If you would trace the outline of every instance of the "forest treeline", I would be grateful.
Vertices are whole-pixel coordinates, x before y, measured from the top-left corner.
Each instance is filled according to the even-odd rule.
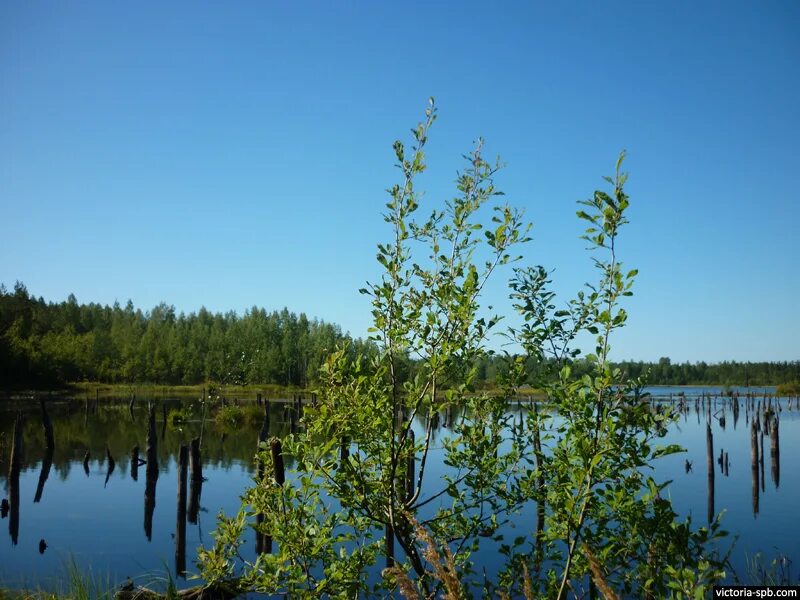
[[[370,342],[350,338],[336,325],[284,310],[271,312],[255,307],[240,315],[234,312],[221,314],[202,309],[193,314],[176,313],[175,308],[163,303],[146,312],[134,307],[130,301],[125,305],[80,304],[72,294],[66,301],[56,303],[32,296],[19,281],[11,291],[0,284],[0,386],[47,386],[82,381],[121,383],[197,384],[209,381],[236,384],[272,384],[301,387],[313,384],[327,353],[342,343],[348,345],[354,353],[367,354],[376,350]],[[800,380],[800,361],[770,362],[673,363],[668,357],[654,363],[627,361],[615,364],[633,378],[647,374],[650,384],[679,385],[777,385]],[[480,360],[476,380],[479,386],[491,386],[505,359],[498,355]],[[402,365],[407,377],[416,370],[412,360]],[[589,371],[580,359],[572,365],[575,372]],[[549,366],[530,364],[531,377]]]
[[[629,377],[635,379],[644,377],[648,385],[706,385],[729,386],[768,386],[792,383],[800,381],[800,361],[766,362],[745,362],[727,361],[716,363],[696,362],[673,363],[668,357],[662,357],[655,363],[631,360],[611,363],[612,367],[618,368]],[[479,365],[476,380],[481,381],[494,381],[497,373],[504,368],[505,357],[499,356],[492,356],[484,358]],[[554,373],[553,365],[545,363],[538,364],[529,360],[527,367],[531,380],[538,374]],[[582,375],[591,372],[590,366],[586,361],[578,359],[571,364],[572,373]]]
[[[366,344],[343,335],[339,326],[284,310],[271,312],[254,307],[241,316],[233,312],[221,314],[202,309],[195,313],[176,313],[175,308],[162,303],[146,313],[129,302],[125,305],[80,304],[72,294],[66,301],[55,303],[33,297],[19,281],[11,291],[0,285],[0,383],[9,386],[38,386],[83,381],[130,383],[196,384],[208,381],[236,384],[249,383],[269,383],[287,386],[305,386],[312,382],[327,353],[342,343],[349,344],[353,352],[364,352]]]

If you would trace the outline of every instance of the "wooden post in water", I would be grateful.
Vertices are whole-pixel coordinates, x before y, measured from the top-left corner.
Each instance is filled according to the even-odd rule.
[[[187,494],[188,449],[185,444],[181,444],[179,449],[178,466],[177,511],[176,533],[175,538],[176,542],[175,553],[175,570],[177,576],[185,578],[186,572],[186,516]]]
[[[84,456],[83,461],[83,468],[86,475],[88,478],[90,470],[89,469],[90,451],[87,449]]]
[[[270,442],[270,447],[273,463],[274,477],[277,484],[282,486],[285,482],[285,471],[284,462],[282,454],[282,445],[280,439],[276,438],[272,438]]]
[[[200,447],[200,442],[199,438],[193,438],[190,443],[190,464],[191,476],[193,481],[202,481],[203,477]]]
[[[758,433],[758,426],[754,418],[751,424],[751,470],[752,492],[752,508],[754,516],[758,516],[759,510],[759,456]]]
[[[714,519],[715,493],[715,479],[713,442],[713,437],[710,422],[707,422],[706,434],[707,442],[707,482],[708,488],[707,511],[707,518],[710,525]]]
[[[771,471],[772,479],[776,489],[779,487],[780,477],[780,459],[779,436],[779,422],[777,418],[773,420],[771,435]]]
[[[257,449],[257,471],[258,475],[257,478],[259,482],[263,481],[265,473],[265,468],[264,461],[260,459],[261,444],[266,441],[268,435],[270,419],[269,410],[269,400],[264,400],[264,418],[261,429],[259,433]],[[272,540],[271,536],[265,535],[256,527],[256,554],[267,553],[271,553],[272,549]],[[261,513],[256,514],[256,523],[258,527],[263,521],[265,516]]]

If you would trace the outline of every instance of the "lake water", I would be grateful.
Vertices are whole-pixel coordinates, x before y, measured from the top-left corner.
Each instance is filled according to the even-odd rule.
[[[164,420],[161,406],[178,409],[185,401],[160,399],[157,420],[158,480],[148,482],[145,466],[134,469],[130,451],[137,443],[144,458],[148,422],[145,402],[137,401],[131,412],[127,400],[50,400],[47,408],[53,423],[55,447],[49,472],[45,461],[45,437],[37,404],[13,400],[0,404],[0,479],[5,499],[19,498],[3,515],[0,548],[0,587],[51,586],[55,577],[63,577],[65,563],[73,559],[80,569],[90,569],[97,579],[119,582],[130,576],[143,585],[159,581],[170,571],[180,587],[190,585],[196,547],[213,543],[209,533],[215,528],[217,512],[236,513],[240,496],[254,474],[253,458],[261,425],[260,418],[226,432],[211,421],[196,420],[175,427]],[[714,512],[724,511],[723,526],[736,539],[731,562],[740,578],[748,580],[748,561],[759,552],[767,562],[782,555],[791,560],[794,580],[800,567],[800,522],[795,515],[800,493],[800,476],[793,462],[800,449],[800,412],[794,399],[771,400],[779,420],[779,465],[772,459],[770,434],[763,435],[764,459],[753,481],[749,419],[744,394],[774,389],[741,390],[738,420],[724,398],[715,398],[712,421],[715,477]],[[664,443],[679,443],[687,452],[659,460],[654,474],[657,480],[673,480],[668,493],[680,515],[691,515],[696,526],[707,524],[708,482],[706,467],[706,410],[695,399],[699,394],[714,395],[723,391],[715,388],[654,388],[655,402],[676,403],[684,397],[688,409],[671,429]],[[204,483],[189,490],[189,514],[186,520],[186,566],[190,579],[179,578],[176,538],[180,521],[178,494],[178,447],[201,435]],[[17,494],[9,480],[9,457],[15,413],[20,409],[24,412],[22,465]],[[283,403],[271,403],[270,435],[286,435],[290,425]],[[440,452],[433,452],[425,480],[439,478],[443,472]],[[244,558],[254,558],[256,541],[251,529],[243,545]],[[492,561],[497,555],[489,550],[477,553],[476,560]],[[727,469],[716,461],[721,451],[727,454]],[[110,474],[106,447],[116,463]],[[724,429],[720,418],[725,403]],[[40,540],[47,545],[41,553]]]

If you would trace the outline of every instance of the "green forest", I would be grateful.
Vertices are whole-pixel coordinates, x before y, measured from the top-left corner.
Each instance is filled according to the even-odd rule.
[[[124,305],[80,304],[72,294],[64,302],[49,302],[31,295],[23,283],[17,282],[12,291],[0,284],[0,385],[9,387],[62,385],[71,382],[91,381],[107,383],[154,383],[176,385],[216,382],[231,384],[269,384],[303,387],[316,383],[318,370],[328,353],[344,343],[355,354],[371,354],[376,350],[372,342],[350,338],[336,325],[286,310],[269,312],[256,306],[239,316],[236,312],[213,313],[205,309],[187,315],[164,303],[144,312],[129,301]],[[627,361],[614,364],[634,379],[647,374],[648,383],[662,385],[778,385],[800,380],[800,361],[768,362],[674,363],[665,357],[655,363]],[[499,354],[478,359],[476,385],[491,386],[507,360]],[[528,365],[533,379],[537,371],[549,370],[543,365]],[[587,366],[577,359],[572,368],[579,374]],[[406,374],[414,371],[413,361],[406,361]]]
[[[338,326],[283,310],[270,312],[254,307],[241,316],[233,312],[218,314],[204,309],[186,315],[163,303],[146,312],[134,307],[130,301],[125,305],[104,306],[96,303],[79,304],[73,294],[64,302],[53,303],[31,296],[24,285],[18,282],[12,292],[0,285],[0,384],[8,386],[39,386],[80,382],[194,384],[210,381],[229,384],[270,383],[287,386],[306,386],[312,381],[325,356],[339,344],[349,344],[354,352],[361,352],[362,342],[344,336]]]

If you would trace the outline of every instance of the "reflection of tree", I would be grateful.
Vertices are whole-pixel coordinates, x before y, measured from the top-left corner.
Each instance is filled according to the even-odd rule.
[[[19,470],[9,474],[9,500],[10,504],[9,523],[9,532],[13,546],[17,544],[19,529]]]
[[[144,528],[146,536],[149,542],[152,538],[152,526],[153,514],[155,506],[157,475],[151,477],[149,473],[146,478],[144,508],[145,506],[144,519]]]
[[[187,493],[186,489],[187,481],[188,455],[188,450],[186,445],[180,445],[178,465],[179,467],[178,484],[176,526],[175,543],[176,541],[175,554],[175,571],[178,576],[185,578],[186,570],[186,517]]]
[[[44,486],[48,478],[53,461],[54,447],[54,436],[52,423],[44,401],[42,398],[40,404],[42,423],[45,435],[45,454],[42,463],[40,474],[34,499],[34,503],[40,502],[43,492]]]
[[[34,504],[40,502],[42,497],[44,486],[48,478],[53,460],[54,449],[49,447],[45,451],[45,455],[43,460],[34,500]]]
[[[149,542],[152,538],[152,519],[155,506],[155,500],[156,484],[159,474],[157,454],[157,440],[155,422],[155,406],[151,404],[149,409],[146,445],[147,462],[146,475],[145,504],[144,529]]]
[[[10,504],[9,511],[9,531],[11,539],[13,545],[17,545],[19,529],[19,479],[21,466],[23,462],[22,458],[23,450],[23,422],[21,414],[17,414],[14,424],[11,439],[10,461],[8,474],[9,500]]]
[[[54,424],[55,447],[51,466],[63,481],[68,477],[71,462],[80,462],[88,449],[91,457],[105,457],[106,444],[116,459],[116,466],[123,474],[128,472],[132,446],[141,445],[149,423],[147,411],[137,411],[135,421],[131,423],[126,400],[100,402],[96,414],[89,414],[88,424],[84,423],[83,411],[74,409],[69,412],[67,402],[49,403],[48,408]],[[203,436],[203,462],[210,467],[228,468],[244,464],[251,473],[255,472],[253,457],[261,419],[256,423],[246,423],[227,433],[223,449],[220,434]],[[163,440],[158,446],[158,459],[160,464],[169,465],[169,459],[176,456],[179,445],[201,435],[201,410],[199,405],[191,421],[175,428],[168,425]],[[45,452],[45,444],[41,434],[41,426],[37,416],[24,420],[22,434],[27,453],[22,459],[21,469],[37,469]],[[14,419],[0,406],[0,445],[5,446],[0,452],[0,472],[7,473],[10,442]],[[289,431],[282,421],[282,403],[272,403],[270,435],[282,437]],[[206,434],[216,429],[216,424],[211,420],[205,423]],[[172,408],[182,404],[178,401],[168,401]],[[26,412],[32,416],[37,413],[32,406]]]

